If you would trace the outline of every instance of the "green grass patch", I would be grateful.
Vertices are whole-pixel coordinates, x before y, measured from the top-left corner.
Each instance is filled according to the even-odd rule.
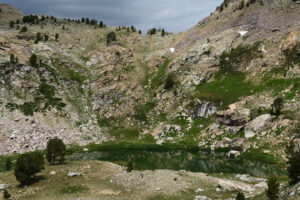
[[[97,122],[99,127],[106,127],[110,126],[110,125],[109,121],[105,118],[99,118],[98,116]]]
[[[286,61],[288,65],[294,65],[292,64],[300,65],[300,42],[299,42],[290,50],[285,51],[284,54],[286,58]]]
[[[221,54],[220,59],[220,71],[223,73],[232,73],[238,71],[241,66],[245,66],[249,64],[252,60],[258,58],[262,58],[262,53],[259,49],[259,47],[260,43],[258,42],[251,45],[240,45],[235,48],[232,48],[229,52],[225,51]]]
[[[67,186],[65,187],[64,187],[59,191],[63,194],[68,194],[77,193],[81,193],[85,192],[89,190],[89,188],[84,186]]]
[[[138,137],[140,133],[139,129],[135,128],[122,128],[120,129],[114,129],[111,131],[111,135],[115,137],[116,137],[116,139],[125,141],[127,140],[131,140],[138,139]]]
[[[59,58],[52,58],[51,60],[58,73],[63,77],[63,79],[77,82],[80,85],[84,84],[83,83],[87,78],[87,76],[89,76],[88,70],[84,67],[79,64],[75,63],[71,63],[71,67],[66,65],[66,62]]]
[[[155,107],[155,103],[153,102],[147,102],[146,104],[140,105],[136,105],[134,108],[135,112],[134,117],[136,120],[144,121],[146,122],[147,120],[147,116],[150,111]]]
[[[187,127],[188,123],[189,124],[188,120],[184,117],[176,117],[172,119],[171,118],[170,123],[178,125],[182,127]]]
[[[70,70],[66,70],[68,71],[66,72],[70,80],[78,82],[81,86],[86,79],[86,77],[82,75],[80,75],[82,74],[73,70],[69,69]]]
[[[156,141],[152,135],[151,134],[147,134],[143,136],[142,141],[146,143],[150,143],[154,144]]]
[[[56,91],[57,91],[55,87],[44,82],[42,82],[39,86],[38,90],[37,90],[33,101],[27,102],[22,103],[24,104],[20,104],[10,103],[6,104],[6,107],[12,111],[17,109],[21,111],[24,115],[29,116],[33,116],[35,111],[36,112],[50,110],[55,107],[55,108],[60,111],[67,105],[61,100],[63,99],[57,98],[55,97]]]
[[[267,153],[262,152],[261,150],[255,149],[251,149],[246,152],[242,153],[240,157],[242,159],[264,163],[271,164],[277,164],[278,162],[276,158],[272,155]]]
[[[220,104],[222,103],[222,107],[224,108],[233,103],[239,100],[240,97],[246,96],[254,94],[257,89],[256,85],[255,85],[249,81],[246,81],[246,73],[237,72],[226,75],[220,72],[215,74],[215,80],[210,83],[202,84],[196,87],[196,91],[194,97],[198,99],[214,102]]]
[[[158,71],[152,79],[151,82],[151,89],[157,89],[157,88],[165,83],[166,73],[167,68],[170,62],[170,60],[166,60],[162,66],[161,65]]]
[[[264,79],[263,82],[266,83],[261,86],[261,91],[266,90],[270,90],[272,91],[274,96],[281,96],[283,90],[290,88],[290,90],[286,93],[285,98],[286,99],[291,99],[295,97],[296,95],[300,90],[300,78],[285,79],[281,78],[282,79],[274,79],[270,80]]]

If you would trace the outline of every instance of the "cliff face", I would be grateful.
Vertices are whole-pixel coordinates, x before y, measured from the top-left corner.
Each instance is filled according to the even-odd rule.
[[[44,148],[48,139],[57,136],[64,139],[66,143],[77,143],[81,145],[93,142],[98,143],[109,140],[119,142],[175,143],[213,147],[225,147],[245,151],[251,147],[266,151],[274,150],[281,159],[284,144],[295,135],[290,131],[295,124],[299,114],[299,97],[300,71],[299,67],[300,37],[300,3],[291,1],[248,1],[242,6],[240,0],[228,1],[220,8],[186,32],[179,34],[168,34],[162,38],[160,30],[153,36],[143,36],[125,29],[116,31],[116,27],[101,28],[79,23],[48,17],[39,16],[39,24],[16,24],[11,29],[9,25],[9,21],[22,18],[23,14],[10,6],[1,4],[0,57],[1,62],[0,71],[0,143],[0,154],[26,151]],[[269,114],[273,100],[278,97],[285,99],[282,114],[278,117]],[[115,31],[117,42],[113,45],[107,46],[106,37],[110,31]],[[38,66],[33,66],[28,61],[32,54],[38,55]],[[18,63],[14,62],[9,63],[11,54],[18,58]],[[18,26],[28,28],[27,33],[16,30]],[[35,40],[39,31],[43,39],[36,44]],[[55,40],[55,33],[59,33],[59,39]],[[49,36],[48,41],[44,39],[45,34]],[[176,49],[172,54],[170,48]]]

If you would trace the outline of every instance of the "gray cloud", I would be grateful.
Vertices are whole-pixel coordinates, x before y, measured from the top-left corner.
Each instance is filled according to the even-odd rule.
[[[43,14],[52,15],[63,18],[76,18],[87,17],[102,20],[109,25],[123,25],[128,26],[133,25],[145,32],[147,30],[153,27],[160,27],[172,32],[179,32],[184,31],[194,25],[202,19],[210,14],[223,0],[1,0],[7,3],[11,4],[20,9],[26,14]]]

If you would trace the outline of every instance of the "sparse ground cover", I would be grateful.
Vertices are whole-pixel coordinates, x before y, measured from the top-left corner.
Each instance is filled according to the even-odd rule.
[[[237,193],[233,191],[228,191],[221,189],[216,193],[216,186],[220,178],[210,177],[200,173],[182,172],[178,172],[166,170],[146,171],[134,171],[129,173],[123,168],[112,163],[96,161],[73,161],[63,165],[46,166],[45,170],[39,174],[41,180],[26,188],[19,188],[12,171],[6,172],[0,174],[0,182],[4,181],[12,187],[9,190],[13,199],[43,199],[47,200],[54,199],[67,199],[73,200],[77,198],[92,199],[116,199],[114,200],[143,199],[147,200],[154,199],[194,199],[196,195],[206,196],[214,199],[223,198],[231,198]],[[82,174],[80,176],[72,177],[67,176],[67,172],[77,172]]]

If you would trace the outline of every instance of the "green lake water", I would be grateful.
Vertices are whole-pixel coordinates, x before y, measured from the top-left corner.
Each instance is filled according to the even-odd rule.
[[[67,157],[67,160],[97,160],[115,162],[125,162],[132,161],[134,170],[154,170],[158,169],[181,170],[196,172],[201,172],[211,174],[211,173],[242,174],[248,174],[253,176],[266,177],[272,175],[285,175],[285,170],[280,166],[276,164],[270,164],[255,162],[243,159],[233,159],[228,157],[226,153],[215,153],[199,151],[175,150],[133,150],[124,149],[120,150],[115,150],[86,153],[75,153],[72,155]]]

